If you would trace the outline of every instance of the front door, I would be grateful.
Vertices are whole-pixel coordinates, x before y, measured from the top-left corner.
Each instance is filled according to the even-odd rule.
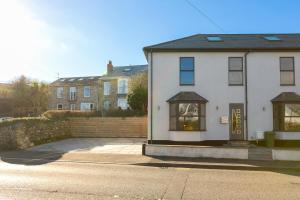
[[[231,103],[233,104],[229,104],[229,110],[230,114],[229,127],[230,140],[244,140],[244,104],[240,103]]]

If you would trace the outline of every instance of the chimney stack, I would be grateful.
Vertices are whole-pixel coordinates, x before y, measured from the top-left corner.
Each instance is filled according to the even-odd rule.
[[[111,74],[113,70],[113,67],[112,62],[110,59],[109,62],[107,65],[107,74]]]

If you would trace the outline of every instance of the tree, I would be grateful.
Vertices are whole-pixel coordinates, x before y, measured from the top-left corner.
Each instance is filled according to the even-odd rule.
[[[147,86],[148,84],[147,75],[146,73],[142,73],[142,74],[135,75],[130,81],[130,92],[128,96],[128,103],[131,109],[142,112],[147,112],[147,108],[148,92]]]

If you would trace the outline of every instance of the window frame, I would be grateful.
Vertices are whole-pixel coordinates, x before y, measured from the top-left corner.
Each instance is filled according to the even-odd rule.
[[[228,57],[228,86],[244,86],[244,58],[242,57]],[[229,75],[230,77],[230,72],[241,72],[242,74],[242,83],[240,84],[234,84],[230,83]],[[232,58],[238,58],[242,60],[242,69],[240,70],[234,70],[230,69],[230,59],[234,59]]]
[[[111,86],[111,82],[109,81],[104,81],[103,84],[103,95],[105,96],[109,96],[110,94]]]
[[[206,126],[206,102],[198,101],[177,101],[175,102],[170,102],[169,105],[169,131],[173,131],[190,132],[202,132],[207,131]],[[198,125],[199,129],[197,130],[183,130],[179,129],[179,116],[180,118],[179,111],[179,104],[183,104],[196,103],[198,104]],[[175,115],[176,120],[175,129],[171,129],[171,118],[174,118]],[[175,113],[174,117],[172,114],[171,116],[171,106],[174,105],[175,104]],[[201,126],[201,119],[205,120],[204,121],[204,127]],[[200,105],[203,105],[204,114],[202,114],[202,106]]]
[[[64,97],[64,87],[56,87],[56,98],[59,99],[63,99]],[[61,91],[61,93],[58,92],[59,89],[63,89]],[[57,95],[60,94],[61,94],[61,96]]]
[[[179,60],[179,85],[182,86],[194,86],[195,84],[195,57],[180,57]],[[189,84],[183,84],[181,81],[181,73],[182,71],[185,72],[193,72],[193,83]],[[182,59],[186,59],[187,58],[192,58],[193,62],[193,70],[182,70],[181,68],[181,61]]]
[[[121,110],[125,110],[129,108],[128,102],[127,98],[119,97],[117,100],[117,107],[123,109]],[[122,108],[119,103],[120,103],[121,100],[124,101],[122,100],[126,101],[126,108]]]
[[[70,109],[71,111],[75,111],[76,109],[76,104],[70,104]]]
[[[83,96],[84,98],[88,98],[91,97],[91,86],[84,86],[83,89]],[[86,95],[85,92],[86,88],[89,88],[89,95]]]
[[[71,101],[75,101],[77,97],[77,88],[75,87],[70,87],[69,90],[69,100]],[[72,90],[73,89],[75,90]]]
[[[289,116],[285,115],[285,108],[286,104],[295,104],[300,105],[300,102],[280,102],[276,103],[273,103],[273,129],[274,131],[283,132],[300,132],[300,128],[299,130],[286,130],[285,127],[285,118],[288,117],[293,117],[300,118],[300,116]]]
[[[58,103],[57,106],[57,110],[63,110],[63,104],[62,103]],[[61,106],[61,109],[59,109],[59,106]]]
[[[293,86],[297,85],[295,83],[295,57],[293,56],[289,56],[285,57],[279,57],[279,61],[280,77],[280,86]],[[281,59],[284,58],[291,58],[293,61],[293,70],[282,70],[281,67]],[[293,83],[289,84],[282,84],[281,79],[281,73],[284,72],[293,72]]]
[[[122,78],[124,79],[120,78],[122,79],[118,79],[118,94],[128,94],[128,79]],[[123,82],[124,80],[124,85],[125,86],[121,87],[121,84],[119,83]],[[120,90],[122,89],[119,88],[122,88],[124,87],[124,92]]]

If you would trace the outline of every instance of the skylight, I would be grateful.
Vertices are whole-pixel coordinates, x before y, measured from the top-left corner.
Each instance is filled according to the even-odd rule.
[[[264,40],[265,39],[269,41],[280,41],[281,39],[276,36],[264,36]]]
[[[74,78],[70,79],[67,81],[71,82],[75,80]]]
[[[223,41],[221,37],[217,36],[209,36],[208,35],[207,40],[211,42],[216,42]]]

